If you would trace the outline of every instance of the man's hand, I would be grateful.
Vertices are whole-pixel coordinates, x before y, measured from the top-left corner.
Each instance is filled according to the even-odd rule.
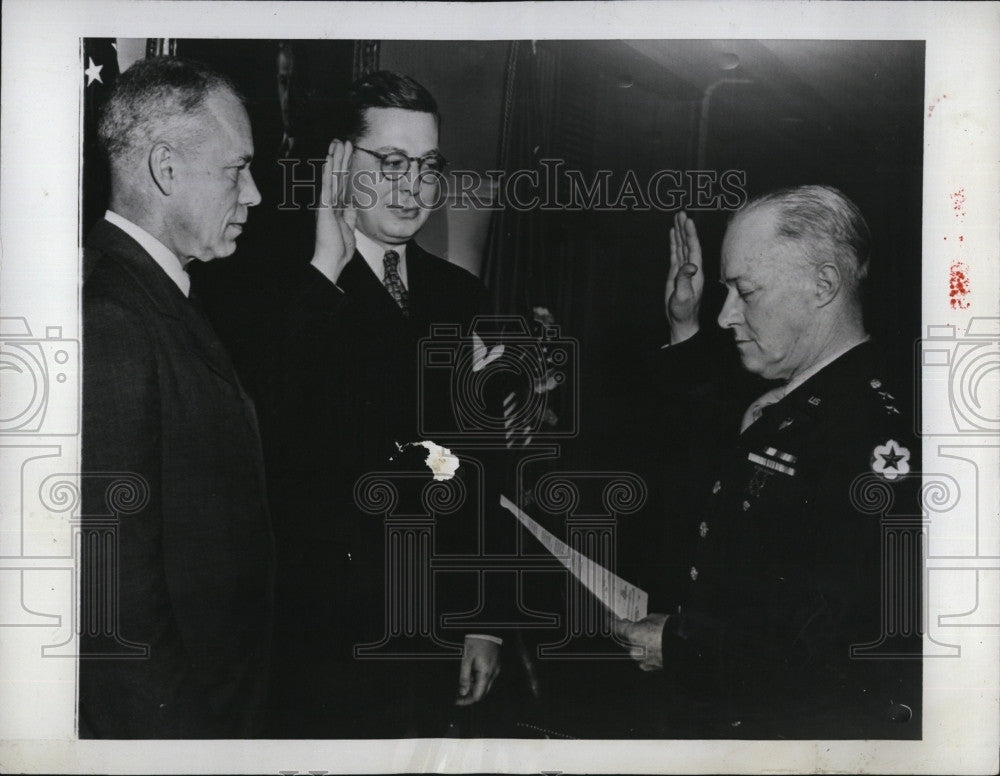
[[[474,704],[486,696],[500,671],[499,660],[500,645],[491,640],[466,636],[459,678],[458,697],[455,702],[457,706],[466,706]]]
[[[358,214],[347,200],[347,181],[349,173],[349,163],[353,149],[351,143],[334,139],[330,144],[324,165],[319,207],[316,212],[316,236],[314,254],[311,263],[335,282],[346,265],[352,258],[355,248],[354,228]]]
[[[637,622],[615,618],[612,623],[615,634],[630,645],[630,656],[639,662],[639,668],[647,671],[661,669],[663,665],[662,643],[664,626],[669,615],[659,614],[652,614]]]
[[[677,344],[693,336],[699,329],[698,316],[704,285],[701,248],[694,223],[683,210],[675,215],[675,226],[670,229],[670,262],[665,291],[666,310],[670,329],[670,344]]]

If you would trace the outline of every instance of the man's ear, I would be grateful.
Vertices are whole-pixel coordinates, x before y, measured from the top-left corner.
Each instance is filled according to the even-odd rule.
[[[177,171],[176,165],[177,161],[175,150],[168,144],[161,142],[154,145],[150,152],[148,160],[150,173],[157,186],[165,196],[171,196],[176,185]]]
[[[835,263],[825,263],[818,266],[815,271],[816,289],[816,299],[820,307],[826,306],[836,298],[842,286],[842,278],[840,270]]]

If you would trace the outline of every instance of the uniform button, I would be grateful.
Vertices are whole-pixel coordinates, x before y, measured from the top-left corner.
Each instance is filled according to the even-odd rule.
[[[697,577],[698,577],[699,573],[696,567],[692,566],[689,573],[692,580],[692,581],[696,581]]]
[[[348,552],[346,555],[347,560],[350,561],[353,559],[352,554],[353,553]]]
[[[708,523],[703,521],[699,526],[698,530],[701,538],[706,538],[708,531]]]
[[[716,494],[721,490],[722,486],[722,482],[717,480],[714,484],[712,490],[712,494]]]
[[[742,504],[742,508],[744,512],[749,510],[751,506],[750,502],[745,500]]]

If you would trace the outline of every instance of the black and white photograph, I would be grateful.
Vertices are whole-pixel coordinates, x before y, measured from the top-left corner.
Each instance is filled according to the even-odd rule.
[[[827,771],[988,773],[997,761],[1000,550],[995,526],[1000,326],[995,51],[998,5],[746,3],[714,21],[688,3],[49,3],[10,3],[3,50],[2,523],[3,633],[0,744],[14,770],[29,772],[684,772]],[[51,65],[41,66],[42,5],[55,15]]]

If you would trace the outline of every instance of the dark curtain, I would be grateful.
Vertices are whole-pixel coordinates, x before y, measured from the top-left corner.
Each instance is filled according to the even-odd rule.
[[[560,77],[560,58],[558,52],[538,47],[534,42],[514,41],[510,45],[506,66],[497,168],[509,174],[519,170],[534,170],[541,180],[543,173],[539,160],[553,155],[552,140]],[[563,318],[564,309],[556,309],[557,289],[550,281],[546,265],[558,248],[548,214],[534,208],[527,210],[505,207],[495,213],[490,226],[483,276],[491,291],[496,313],[529,314],[533,306],[548,306],[559,321]],[[532,192],[522,188],[524,198],[530,197]]]
[[[354,42],[353,77],[356,80],[372,72],[379,70],[380,41],[376,40],[359,40]]]

